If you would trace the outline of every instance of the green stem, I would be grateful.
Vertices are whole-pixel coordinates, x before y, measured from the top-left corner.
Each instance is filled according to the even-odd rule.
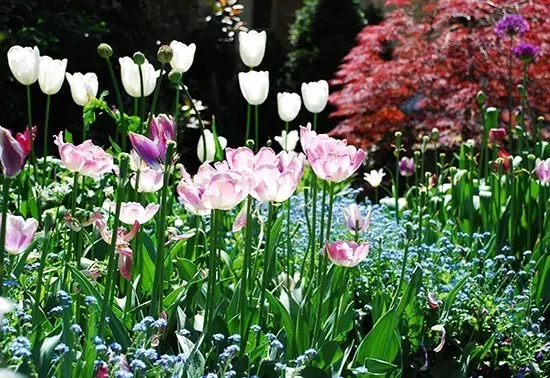
[[[202,118],[196,108],[194,101],[189,92],[184,84],[181,84],[183,88],[185,95],[189,100],[192,108],[193,109],[199,123],[201,130],[203,149],[203,161],[206,161],[207,151],[205,133],[204,134],[205,127]]]
[[[5,248],[5,242],[6,232],[7,218],[8,204],[9,198],[10,178],[5,176],[4,176],[3,180],[2,193],[2,218],[0,232],[0,290],[0,296],[3,295],[4,271],[5,267],[4,266],[5,257],[6,253]]]
[[[217,247],[216,241],[217,237],[217,214],[216,210],[212,210],[211,213],[210,236],[210,252],[209,257],[208,280],[206,303],[206,308],[204,322],[206,329],[202,331],[206,332],[207,338],[211,335],[212,315],[214,304],[216,277],[216,269]]]
[[[160,76],[156,85],[150,112],[149,115],[147,125],[149,125],[151,120],[155,113],[158,96],[160,89],[163,77],[165,73],[164,66],[165,68],[165,63],[161,64]]]
[[[291,262],[292,250],[292,241],[290,236],[291,234],[291,200],[290,197],[287,201],[287,240],[286,256],[287,278],[287,288],[290,293],[290,282],[291,276],[293,279],[293,267]]]
[[[246,123],[245,140],[245,144],[249,139],[250,133],[251,115],[251,107],[250,103],[247,102],[247,114]]]
[[[116,204],[112,233],[111,241],[107,249],[106,255],[108,259],[108,264],[105,288],[100,318],[98,328],[98,336],[103,339],[103,333],[105,329],[107,321],[107,313],[111,299],[114,294],[115,281],[119,278],[115,273],[116,261],[116,248],[121,208],[121,205],[125,197],[125,188],[129,159],[129,155],[125,154],[120,154],[119,175],[119,181],[117,187],[117,193]]]
[[[285,140],[284,150],[287,151],[288,151],[288,139],[289,127],[289,123],[287,120],[285,123],[285,129],[286,133]]]
[[[313,281],[315,276],[316,264],[316,247],[317,245],[315,241],[316,220],[317,210],[317,176],[312,172],[312,185],[311,183],[312,191],[312,215],[310,238],[311,255],[310,278],[310,285],[313,285]]]
[[[71,216],[74,217],[76,216],[76,202],[78,194],[78,187],[79,187],[78,183],[79,173],[74,171],[73,182],[72,194],[71,201]],[[77,269],[79,269],[80,263],[80,258],[78,248],[78,244],[75,239],[76,233],[74,230],[71,230],[71,243],[74,244],[74,253],[76,265]]]
[[[509,147],[509,151],[513,151],[513,136],[512,131],[513,103],[512,93],[513,89],[513,80],[512,75],[513,71],[513,59],[512,48],[514,44],[514,38],[512,35],[511,40],[511,45],[509,51],[508,77],[508,113],[509,117],[508,124]]]
[[[142,65],[138,65],[139,76],[140,84],[140,123],[139,132],[141,133],[143,129],[143,124],[145,120],[145,102],[144,89],[143,80]],[[147,123],[146,128],[147,129],[148,128]]]
[[[117,80],[113,69],[112,64],[109,58],[106,58],[106,60],[113,85],[115,90],[118,107],[119,113],[119,120],[121,128],[121,150],[126,151],[127,128],[126,119],[124,115],[124,108]]]
[[[325,218],[326,202],[327,186],[327,182],[323,181],[323,189],[321,204],[321,216],[320,220],[319,241],[318,239],[319,245],[319,249],[322,249],[324,245],[325,225]],[[322,279],[322,272],[323,271],[319,270],[318,275],[318,279],[319,279],[318,283],[319,285]]]
[[[271,254],[275,252],[271,250],[270,245],[271,230],[273,213],[273,206],[271,201],[268,206],[268,213],[266,235],[266,240],[264,252],[264,271],[262,277],[262,288],[259,303],[259,325],[263,330],[265,326],[264,311],[264,304],[270,278],[271,262],[272,259]]]
[[[175,126],[176,134],[176,143],[178,140],[178,123],[179,119],[180,103],[180,88],[181,84],[180,83],[176,83],[176,90],[175,103],[174,116],[174,120],[176,127]]]
[[[255,118],[255,151],[258,151],[259,149],[259,106],[257,105],[254,106]]]
[[[172,158],[175,151],[175,143],[171,142],[167,144],[164,170],[163,185],[161,192],[160,203],[160,209],[158,221],[159,226],[157,232],[157,250],[155,266],[155,271],[152,296],[151,301],[151,308],[150,315],[156,318],[163,309],[163,291],[162,289],[164,285],[164,263],[165,259],[164,254],[166,226],[166,219],[168,195],[168,189],[170,181]]]
[[[246,214],[245,243],[244,259],[241,280],[241,288],[239,301],[240,307],[240,316],[241,354],[245,352],[246,349],[248,332],[246,332],[246,318],[245,320],[247,297],[248,269],[251,260],[252,232],[252,206],[253,198],[248,195]]]
[[[408,238],[407,239],[405,243],[404,253],[402,263],[400,277],[399,282],[393,297],[390,307],[391,309],[395,304],[396,302],[402,287],[405,279],[406,267],[408,259],[409,249],[410,242]]]
[[[46,110],[44,126],[43,141],[43,173],[42,171],[43,179],[43,185],[46,185],[47,174],[46,171],[47,167],[48,145],[48,133],[49,117],[50,111],[51,95],[48,95],[46,102]]]
[[[36,157],[34,142],[34,138],[32,136],[33,126],[32,119],[32,115],[31,96],[30,85],[26,85],[27,104],[28,126],[30,130],[31,134],[31,159],[35,173],[36,176],[37,172],[37,169],[38,165]]]

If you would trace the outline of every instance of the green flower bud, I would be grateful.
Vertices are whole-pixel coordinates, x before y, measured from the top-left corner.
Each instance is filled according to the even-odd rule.
[[[483,91],[479,91],[477,94],[476,98],[479,105],[483,105],[486,101],[486,97]]]
[[[140,65],[144,64],[146,59],[143,53],[139,52],[135,52],[133,56],[133,60],[135,64]]]
[[[433,128],[431,132],[431,136],[433,140],[437,140],[439,136],[439,130],[437,128]]]
[[[251,149],[255,148],[254,147],[254,140],[250,139],[249,138],[246,142],[246,146]]]
[[[105,43],[101,43],[98,47],[97,50],[98,54],[102,57],[106,59],[110,58],[113,54],[113,50],[112,50],[111,46]]]
[[[176,84],[180,83],[182,78],[182,73],[177,71],[171,70],[168,75],[169,80],[173,83]]]
[[[172,48],[168,45],[161,45],[157,53],[157,58],[159,62],[164,63],[169,63],[172,59],[174,54]]]

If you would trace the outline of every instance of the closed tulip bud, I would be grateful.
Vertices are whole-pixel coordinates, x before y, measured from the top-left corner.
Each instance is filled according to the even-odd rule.
[[[39,72],[40,53],[38,47],[23,47],[15,45],[11,47],[8,51],[7,55],[9,68],[17,81],[24,85],[30,85],[36,82],[38,78]]]
[[[431,132],[431,136],[433,140],[437,140],[439,136],[439,130],[437,128],[433,128]]]
[[[477,94],[476,98],[479,105],[481,105],[485,104],[486,100],[486,97],[483,91],[479,91]]]
[[[198,159],[202,162],[208,161],[212,161],[215,159],[216,147],[215,143],[214,134],[210,130],[206,129],[204,131],[204,135],[206,142],[205,144],[203,141],[203,136],[200,137],[197,146],[197,155]],[[227,145],[227,139],[219,135],[218,140],[223,151]],[[204,146],[206,144],[206,154],[204,151]]]
[[[97,97],[98,87],[98,79],[96,73],[89,73],[83,74],[78,72],[73,74],[66,73],[66,79],[69,84],[71,92],[72,97],[75,103],[80,106],[85,106],[91,103],[92,100]]]
[[[181,82],[182,76],[183,76],[181,72],[173,70],[171,70],[168,75],[168,77],[171,82],[175,84],[179,84]]]
[[[266,41],[266,31],[258,32],[254,30],[248,31],[241,31],[238,36],[239,42],[239,51],[241,59],[246,66],[251,68],[256,67],[262,62],[265,53]]]
[[[145,63],[146,59],[143,53],[139,52],[135,52],[133,56],[133,62],[138,65],[141,65]]]
[[[39,85],[43,93],[50,95],[56,94],[60,89],[64,81],[67,63],[67,59],[59,60],[47,56],[40,57],[38,82],[39,80]]]
[[[306,83],[302,83],[301,87],[301,91],[304,105],[309,112],[314,113],[319,113],[323,111],[327,105],[329,93],[329,89],[328,82],[324,80],[319,80],[321,81]]]
[[[278,93],[277,96],[278,114],[281,119],[286,122],[290,122],[294,120],[297,116],[300,110],[301,106],[301,97],[296,93],[292,93],[285,92],[281,93]]]
[[[173,58],[174,54],[174,52],[172,48],[168,45],[161,45],[157,53],[157,60],[161,63],[170,63]]]
[[[173,56],[170,62],[172,69],[179,72],[184,73],[188,71],[193,63],[196,50],[196,44],[192,43],[188,45],[177,41],[173,41],[169,44],[173,52]]]
[[[105,43],[101,43],[98,47],[97,50],[98,54],[102,57],[106,59],[110,58],[113,54],[113,50],[110,45],[109,45]]]
[[[131,57],[124,57],[119,59],[119,63],[121,68],[121,77],[123,86],[126,92],[132,97],[137,98],[141,97],[141,82],[140,78],[139,67]],[[160,75],[160,71],[155,71],[154,67],[145,59],[141,67],[143,82],[143,96],[149,96],[155,88],[157,79]],[[134,59],[140,60],[138,53],[134,54]]]
[[[269,73],[266,71],[250,71],[248,72],[240,72],[238,75],[240,88],[244,98],[250,105],[261,105],[267,98],[269,90]]]

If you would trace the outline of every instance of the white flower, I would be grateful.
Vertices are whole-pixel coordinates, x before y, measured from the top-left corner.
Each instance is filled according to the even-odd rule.
[[[7,55],[9,67],[16,80],[25,85],[30,85],[37,81],[38,78],[40,55],[38,47],[34,46],[33,48],[29,47],[22,47],[17,45],[11,47],[8,52]]]
[[[60,90],[65,78],[65,72],[67,64],[67,59],[60,60],[58,59],[53,59],[48,56],[41,56],[39,64],[39,72],[38,79],[39,85],[43,93],[50,95],[56,94]]]
[[[173,57],[170,63],[171,67],[176,71],[183,73],[187,72],[191,66],[193,62],[196,49],[196,45],[193,43],[187,45],[181,42],[173,40],[170,45],[173,51]]]
[[[380,204],[385,206],[391,209],[395,209],[395,199],[392,197],[385,197],[379,200]],[[399,198],[398,203],[399,211],[407,206],[407,202],[405,198]]]
[[[98,79],[96,73],[89,73],[83,74],[79,72],[73,73],[75,74],[66,73],[66,77],[70,87],[72,97],[75,103],[80,106],[85,106],[91,103],[92,99],[96,98],[98,90]]]
[[[308,111],[312,113],[319,113],[323,111],[326,106],[328,101],[329,89],[328,83],[324,80],[319,80],[321,81],[306,83],[302,83],[301,89],[303,102]]]
[[[266,31],[258,32],[254,30],[251,30],[247,32],[241,31],[239,34],[239,51],[241,59],[247,67],[255,67],[259,65],[262,61],[265,53],[266,41]]]
[[[436,353],[440,352],[443,348],[445,344],[446,335],[446,331],[444,327],[445,326],[438,324],[440,325],[436,325],[432,326],[431,330],[441,333],[441,339],[439,344],[433,351]]]
[[[275,136],[274,138],[281,146],[284,150],[290,152],[290,151],[294,151],[300,138],[297,130],[292,130],[287,134],[286,130],[282,130],[281,136]]]
[[[199,139],[197,147],[197,156],[201,162],[208,161],[213,161],[215,157],[215,151],[216,153],[214,137],[213,133],[209,130],[205,128],[204,134],[206,141],[206,160],[205,158],[203,138],[202,135]],[[218,140],[222,149],[222,150],[226,148],[227,144],[227,139],[221,136],[218,136]]]
[[[16,304],[8,298],[0,297],[0,321],[2,320],[5,314],[11,312],[17,308]]]
[[[9,369],[1,368],[0,369],[0,378],[23,378],[24,376]]]
[[[299,95],[295,93],[282,92],[277,94],[277,98],[278,112],[279,116],[282,120],[286,122],[290,122],[294,120],[297,116],[301,108],[301,99]]]
[[[380,170],[373,170],[372,169],[370,173],[365,173],[364,176],[364,180],[368,182],[373,188],[379,187],[385,175],[385,171],[384,173],[383,168],[378,169]]]
[[[126,92],[132,97],[138,98],[141,97],[141,86],[139,70],[139,66],[129,57],[118,58],[121,69],[121,77],[123,86]],[[145,97],[151,95],[151,94],[155,88],[157,80],[160,74],[159,70],[155,71],[154,67],[145,58],[145,62],[141,65],[143,81],[144,95]]]
[[[243,95],[247,102],[252,105],[260,105],[266,100],[269,90],[269,73],[266,71],[251,71],[247,72],[240,72],[238,75],[240,88]]]

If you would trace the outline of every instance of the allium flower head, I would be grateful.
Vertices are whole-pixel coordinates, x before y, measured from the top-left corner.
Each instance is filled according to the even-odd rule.
[[[538,47],[534,45],[524,41],[523,41],[518,45],[512,48],[512,52],[516,58],[521,60],[525,62],[530,62],[535,60],[540,54]]]
[[[494,31],[497,36],[501,38],[505,37],[507,35],[512,36],[519,35],[523,35],[529,31],[529,25],[524,18],[517,14],[508,14],[496,24]]]

